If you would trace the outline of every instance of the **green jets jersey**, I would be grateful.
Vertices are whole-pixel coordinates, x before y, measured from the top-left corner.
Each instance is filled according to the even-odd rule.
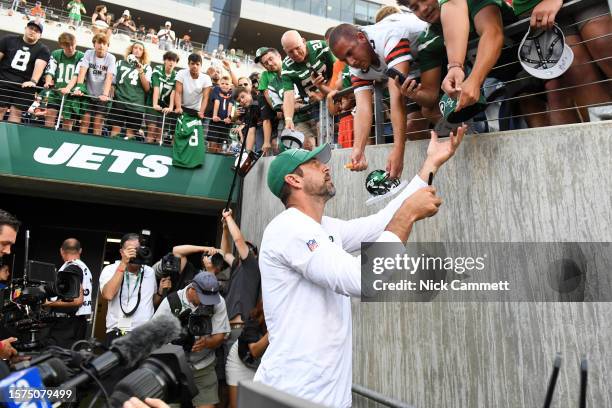
[[[447,58],[441,24],[431,24],[421,34],[418,39],[417,45],[418,53],[419,65],[421,73],[428,71],[435,68],[445,68]]]
[[[166,75],[164,65],[159,65],[154,68],[151,77],[151,90],[149,94],[149,101],[148,105],[152,107],[153,87],[159,87],[159,93],[158,104],[162,107],[169,107],[171,92],[175,89],[176,77],[176,72],[173,70],[170,75]]]
[[[45,75],[51,75],[55,83],[55,89],[64,88],[69,83],[73,76],[78,74],[76,67],[79,62],[83,57],[85,53],[78,51],[71,57],[67,57],[62,49],[59,49],[52,52],[51,57],[45,71]]]
[[[188,168],[194,168],[202,165],[204,162],[206,147],[204,140],[204,133],[201,118],[184,113],[177,119],[173,147],[173,166]]]
[[[140,105],[144,106],[142,107],[133,106],[131,109],[138,111],[144,111],[144,107],[147,95],[144,90],[141,83],[137,67],[124,60],[117,62],[116,68],[117,74],[113,80],[115,87],[114,99],[123,102],[128,102]],[[151,79],[152,71],[150,65],[144,65],[144,69],[146,77],[150,82]]]
[[[312,81],[311,76],[311,70],[323,75],[327,82],[333,76],[333,66],[336,59],[331,52],[326,42],[322,40],[306,41],[307,56],[304,62],[298,63],[287,57],[283,60],[282,69],[282,81],[284,91],[294,91],[294,84],[298,89],[300,95],[304,98],[308,97],[307,91],[313,92],[317,90]]]
[[[259,89],[262,93],[268,89],[270,98],[273,102],[273,106],[271,106],[275,111],[279,111],[282,109],[284,88],[283,90],[283,83],[280,75],[276,72],[264,71],[260,76]]]

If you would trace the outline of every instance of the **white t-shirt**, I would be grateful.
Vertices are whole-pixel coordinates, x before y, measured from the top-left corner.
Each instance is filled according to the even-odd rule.
[[[204,88],[212,87],[212,82],[210,77],[206,74],[200,72],[197,79],[193,79],[188,69],[181,69],[176,76],[176,81],[181,82],[183,86],[182,103],[182,107],[193,109],[199,111],[202,102],[203,92]]]
[[[96,57],[95,50],[91,49],[86,51],[83,58],[82,58],[77,66],[77,73],[81,67],[87,67],[86,84],[89,95],[94,96],[99,96],[103,93],[104,83],[108,72],[114,76],[116,75],[116,57],[108,51],[103,58]]]
[[[84,262],[79,259],[74,260],[65,262],[60,268],[59,272],[63,271],[68,265],[73,264],[78,265],[83,272],[83,276],[82,285],[84,294],[84,298],[83,303],[77,311],[76,314],[77,316],[84,315],[92,315],[92,275],[90,271]]]
[[[386,70],[404,61],[410,61],[410,76],[416,77],[420,75],[417,64],[417,41],[420,34],[429,24],[417,18],[413,13],[398,13],[389,16],[376,24],[359,28],[364,32],[369,40],[379,60],[379,66],[372,66],[365,72],[358,68],[349,67],[352,85],[357,87],[355,92],[372,88],[372,81],[387,79]]]
[[[159,39],[159,41],[174,41],[176,37],[175,33],[173,30],[165,29],[166,28],[159,30],[157,36]]]
[[[253,379],[288,393],[323,405],[343,408],[351,405],[352,362],[351,317],[350,296],[361,296],[361,266],[359,257],[354,257],[349,253],[359,250],[362,242],[399,242],[399,238],[392,233],[384,230],[394,214],[408,196],[427,184],[417,177],[382,210],[372,216],[346,221],[324,216],[321,224],[294,208],[287,209],[272,220],[264,232],[259,260],[262,283],[262,295],[270,344]]]
[[[142,278],[139,280],[137,274],[125,271],[122,283],[123,292],[121,297],[121,286],[115,296],[108,304],[108,308],[106,316],[106,331],[108,332],[115,328],[119,328],[129,332],[136,327],[150,320],[154,313],[153,297],[157,290],[157,284],[154,270],[149,266],[142,266]],[[99,280],[100,292],[114,275],[121,261],[117,260],[114,264],[108,265],[102,270]],[[123,311],[128,312],[128,313],[135,307],[137,303],[140,280],[142,280],[141,297],[140,303],[134,314],[129,317],[125,317]],[[120,296],[122,302],[123,310],[121,310],[120,303]]]

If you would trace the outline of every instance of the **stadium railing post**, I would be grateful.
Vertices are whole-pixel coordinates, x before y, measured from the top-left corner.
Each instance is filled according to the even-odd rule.
[[[166,112],[164,112],[162,116],[162,124],[160,134],[160,138],[159,145],[162,146],[163,144],[164,130],[166,118]]]
[[[60,126],[61,119],[64,106],[65,98],[66,97],[63,93],[62,98],[60,103],[60,107],[58,112],[57,117],[55,128],[55,130],[58,130]]]
[[[384,113],[383,92],[383,88],[382,83],[378,81],[374,83],[374,116],[375,144],[384,144]]]

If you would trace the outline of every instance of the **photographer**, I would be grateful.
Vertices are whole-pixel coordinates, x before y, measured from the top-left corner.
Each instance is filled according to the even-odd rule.
[[[214,306],[214,313],[210,318],[211,333],[204,336],[196,336],[189,357],[189,361],[192,366],[195,384],[198,389],[198,393],[192,401],[194,406],[198,408],[213,408],[218,401],[217,388],[217,378],[215,370],[215,354],[214,350],[222,344],[230,329],[224,300],[219,294],[219,284],[214,274],[207,272],[200,272],[186,288],[173,293],[163,300],[154,316],[171,313],[178,316],[185,310],[190,309],[192,313],[204,306]]]
[[[82,250],[80,242],[74,238],[68,238],[62,244],[60,250],[60,254],[64,262],[58,272],[69,272],[78,276],[80,281],[80,293],[79,297],[71,300],[55,300],[46,302],[45,306],[54,310],[54,321],[50,329],[49,336],[56,345],[65,348],[70,348],[74,342],[85,338],[87,326],[87,322],[92,312],[91,302],[92,298],[92,274],[86,265],[80,258]]]
[[[140,244],[140,235],[133,233],[122,236],[120,252],[122,258],[113,264],[107,266],[102,270],[99,281],[100,291],[103,298],[109,302],[106,317],[106,339],[109,344],[112,340],[125,334],[140,325],[150,320],[154,313],[154,304],[158,305],[161,301],[161,297],[157,292],[157,285],[155,277],[155,273],[151,267],[145,264],[147,260],[143,258],[142,248]]]
[[[201,254],[201,269],[216,275],[229,266],[225,261],[222,254],[214,256],[222,251],[219,249],[207,246],[185,245],[180,245],[173,248],[172,254],[180,260],[179,272],[178,276],[171,274],[172,282],[172,288],[176,290],[184,288],[194,277],[200,270],[193,265],[188,259],[188,256],[199,253]],[[161,263],[154,266],[158,278],[162,277]]]

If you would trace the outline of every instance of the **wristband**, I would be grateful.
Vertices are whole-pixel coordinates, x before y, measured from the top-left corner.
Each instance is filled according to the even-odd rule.
[[[447,66],[447,70],[449,70],[453,68],[460,68],[463,72],[464,68],[464,67],[462,63],[448,63]]]
[[[293,118],[287,117],[284,118],[285,121],[289,121],[293,122]]]

